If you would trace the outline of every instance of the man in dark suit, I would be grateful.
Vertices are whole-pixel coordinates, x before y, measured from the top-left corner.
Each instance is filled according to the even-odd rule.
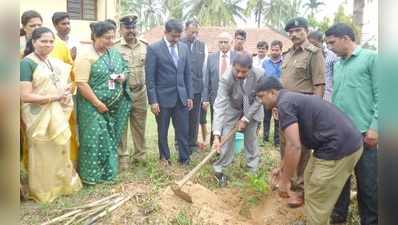
[[[171,165],[170,156],[170,152],[167,139],[170,119],[172,119],[175,130],[176,138],[179,145],[179,162],[183,165],[188,165],[190,156],[188,145],[188,117],[193,105],[192,80],[189,59],[189,51],[187,45],[179,41],[183,28],[182,23],[174,19],[172,19],[166,22],[164,35],[163,39],[148,46],[147,50],[145,70],[146,74],[146,81],[149,105],[151,105],[151,111],[155,114],[158,128],[158,147],[162,164]]]
[[[236,54],[234,51],[231,51],[233,40],[232,36],[228,32],[223,32],[217,37],[219,49],[219,51],[208,55],[208,59],[204,76],[204,86],[202,96],[202,108],[204,112],[207,112],[210,104],[211,124],[213,124],[213,107],[217,94],[219,81],[223,74],[231,65]],[[211,134],[210,145],[212,145],[214,139],[213,134]]]
[[[195,152],[198,146],[198,137],[199,117],[201,106],[201,93],[203,89],[203,76],[204,66],[206,62],[208,52],[206,44],[198,39],[197,36],[199,32],[199,24],[194,20],[188,20],[185,24],[185,36],[180,40],[187,45],[190,52],[190,63],[192,74],[192,80],[193,102],[193,107],[189,114],[189,143],[190,153]]]

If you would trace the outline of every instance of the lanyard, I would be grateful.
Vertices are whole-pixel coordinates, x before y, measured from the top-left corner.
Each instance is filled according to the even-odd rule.
[[[110,54],[108,50],[106,50],[106,56],[108,57],[103,56],[102,59],[108,69],[110,73],[114,73],[115,69],[113,64],[112,61]],[[105,59],[108,58],[108,60]]]
[[[94,46],[93,46],[95,51],[96,51],[96,52],[100,57],[100,58],[105,64],[108,70],[111,74],[114,73],[115,69],[108,49],[106,49],[106,53],[101,57],[100,53],[97,51]],[[108,58],[108,60],[104,59],[107,58]]]

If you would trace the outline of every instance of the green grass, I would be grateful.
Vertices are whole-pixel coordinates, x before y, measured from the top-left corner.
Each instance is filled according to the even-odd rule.
[[[173,182],[189,172],[209,151],[194,153],[191,158],[192,164],[187,168],[181,168],[176,161],[177,153],[174,148],[174,131],[171,125],[169,132],[169,143],[173,164],[169,171],[162,169],[158,164],[157,131],[155,118],[149,110],[148,112],[146,136],[147,143],[146,166],[133,167],[129,170],[120,174],[115,181],[116,184],[100,184],[93,186],[87,186],[77,193],[70,196],[61,197],[51,204],[39,204],[31,202],[25,202],[21,204],[20,224],[39,224],[47,220],[56,216],[60,209],[81,205],[101,198],[110,195],[119,184],[125,184],[134,182],[150,184],[151,190],[149,190],[144,202],[137,204],[143,211],[140,215],[144,222],[137,223],[131,222],[138,218],[133,212],[126,218],[130,224],[162,224],[189,225],[193,224],[192,217],[189,213],[188,209],[180,209],[179,213],[170,221],[165,221],[164,215],[160,215],[158,202],[159,194],[162,190]],[[237,155],[233,164],[225,171],[230,181],[229,186],[239,188],[245,205],[242,209],[241,215],[247,214],[249,208],[256,205],[264,196],[269,190],[267,175],[276,163],[269,154],[274,150],[271,143],[265,143],[265,147],[260,147],[261,153],[261,164],[257,174],[251,174],[245,168],[245,158],[243,153]],[[213,169],[211,163],[207,163],[196,175],[193,180],[212,190],[218,188],[213,173]],[[350,220],[352,225],[357,224],[357,212],[354,205],[350,215]],[[110,224],[109,217],[105,217],[103,224]],[[258,142],[262,141],[261,137]]]

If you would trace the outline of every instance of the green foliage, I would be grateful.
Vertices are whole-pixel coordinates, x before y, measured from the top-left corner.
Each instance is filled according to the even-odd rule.
[[[319,30],[323,32],[325,32],[332,24],[332,22],[330,18],[326,17],[323,18],[323,20],[319,21],[314,18],[315,17],[310,16],[308,17],[308,21],[310,28],[311,28],[315,30]]]
[[[310,11],[310,17],[314,17],[315,13],[318,11],[320,6],[325,5],[325,3],[321,1],[315,0],[307,0],[307,1],[304,5],[305,10],[306,8],[306,12],[309,11]]]
[[[300,12],[302,8],[303,4],[302,0],[269,0],[271,1],[267,3],[266,8],[264,15],[264,22],[272,27],[279,30],[283,30],[284,27],[287,21],[292,18],[299,16],[301,14]]]
[[[158,25],[162,24],[165,17],[165,9],[164,5],[163,0],[121,0],[121,15],[130,14],[134,14],[138,16],[139,20],[139,24],[142,31],[146,31]]]
[[[257,192],[262,193],[266,193],[268,190],[267,175],[266,175],[264,170],[262,170],[257,173],[258,174],[248,174],[250,187]]]
[[[236,21],[235,18],[238,17],[243,20],[245,20],[244,13],[244,9],[238,5],[242,0],[198,0],[194,1],[187,1],[186,7],[189,9],[184,18],[197,18],[201,25],[206,26],[225,26],[236,25]]]
[[[172,224],[179,225],[192,225],[192,220],[188,215],[186,211],[187,210],[181,210],[177,215],[175,219],[175,220],[172,221]]]
[[[356,38],[360,39],[361,33],[360,31],[360,27],[354,24],[352,15],[348,16],[350,15],[345,14],[345,11],[344,4],[341,4],[338,8],[337,12],[335,14],[334,23],[344,23],[350,26],[354,31]]]
[[[179,19],[183,19],[183,9],[184,3],[183,5],[183,0],[165,0],[165,2],[166,8],[169,14],[168,17],[171,18]]]
[[[245,16],[249,16],[253,14],[254,12],[255,17],[255,21],[257,25],[257,27],[261,27],[261,23],[265,15],[265,11],[267,10],[267,2],[264,0],[249,0],[247,3],[245,11]]]

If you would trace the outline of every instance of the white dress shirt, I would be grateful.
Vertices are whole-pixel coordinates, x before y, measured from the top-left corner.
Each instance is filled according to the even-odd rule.
[[[231,64],[230,59],[231,52],[229,50],[226,54],[225,52],[226,56],[226,61],[227,67],[226,67],[227,69],[230,65]],[[224,53],[220,51],[219,54],[220,52],[219,57],[219,72],[220,74],[221,70],[222,61]],[[220,76],[222,75],[221,73]]]
[[[171,56],[171,48],[174,48],[176,52],[178,58],[179,54],[177,46],[177,42],[173,47],[172,44],[168,41],[167,40],[164,36],[164,41],[165,41],[169,51],[169,52]]]

